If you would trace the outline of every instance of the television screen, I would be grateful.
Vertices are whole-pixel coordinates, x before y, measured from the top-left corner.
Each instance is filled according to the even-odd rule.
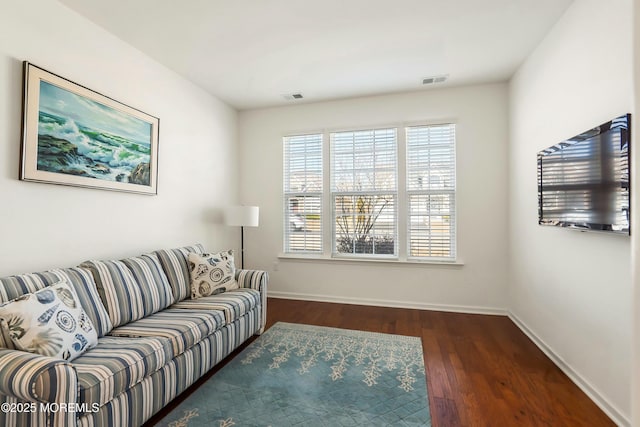
[[[629,159],[630,129],[630,113],[616,118],[595,128],[546,149],[538,153],[538,178],[539,224],[579,229],[629,234],[630,226],[630,163]]]

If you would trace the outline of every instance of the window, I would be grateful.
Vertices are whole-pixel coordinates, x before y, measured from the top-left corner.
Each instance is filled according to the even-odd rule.
[[[322,253],[323,249],[322,240],[323,171],[322,164],[322,144],[323,138],[321,134],[306,135],[286,137],[284,141],[284,238],[285,252],[300,253]]]
[[[406,142],[407,150],[406,161],[408,218],[407,222],[408,240],[408,258],[426,258],[455,259],[455,125],[448,124],[444,125],[406,127]]]
[[[287,136],[284,141],[284,253],[308,253],[322,256],[452,261],[456,260],[456,217],[455,124],[438,124]]]
[[[396,211],[397,189],[397,144],[396,129],[378,129],[362,131],[332,133],[330,137],[331,143],[331,197],[333,209],[334,239],[333,253],[357,255],[363,254],[396,256],[397,232]]]

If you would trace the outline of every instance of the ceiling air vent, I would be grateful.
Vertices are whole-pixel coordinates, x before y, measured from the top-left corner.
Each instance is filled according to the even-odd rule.
[[[295,93],[291,94],[283,94],[282,97],[287,100],[294,100],[303,99],[303,95],[300,93]]]
[[[421,81],[423,85],[428,85],[438,83],[442,83],[446,81],[448,77],[448,75],[441,75],[437,76],[433,76],[425,78]]]

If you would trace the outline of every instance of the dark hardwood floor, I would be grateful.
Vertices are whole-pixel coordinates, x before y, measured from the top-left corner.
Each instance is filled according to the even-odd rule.
[[[505,316],[477,315],[301,301],[269,298],[267,328],[279,321],[416,336],[422,339],[432,422],[433,426],[447,427],[454,426],[612,426],[616,425]],[[212,372],[198,382],[146,424],[152,426],[195,389],[221,368],[220,363]]]

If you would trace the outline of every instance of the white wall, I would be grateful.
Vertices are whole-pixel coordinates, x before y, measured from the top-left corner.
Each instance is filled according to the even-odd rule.
[[[239,119],[241,170],[241,199],[244,203],[259,205],[261,209],[260,228],[245,229],[247,265],[270,271],[270,292],[274,295],[360,303],[468,310],[504,310],[506,306],[507,243],[506,228],[506,196],[507,88],[505,84],[490,85],[434,90],[240,112]],[[405,121],[435,120],[444,118],[457,119],[458,217],[458,256],[464,263],[463,267],[329,261],[317,262],[277,259],[282,250],[282,137],[292,132],[311,131],[359,126],[385,125]]]
[[[547,37],[521,67],[510,83],[510,153],[509,158],[510,206],[510,307],[515,318],[535,335],[540,343],[555,355],[557,360],[612,417],[622,423],[627,423],[630,415],[630,365],[631,314],[630,237],[578,232],[537,225],[536,152],[607,121],[616,116],[631,111],[632,82],[630,0],[581,0],[574,2]]]
[[[88,258],[123,257],[162,247],[170,247],[200,241],[212,248],[222,248],[238,244],[238,232],[215,224],[217,209],[236,199],[237,186],[236,112],[221,102],[54,0],[3,1],[0,23],[0,275],[4,275],[74,265]],[[20,144],[22,60],[27,60],[43,68],[160,118],[159,181],[157,197],[18,181]]]

